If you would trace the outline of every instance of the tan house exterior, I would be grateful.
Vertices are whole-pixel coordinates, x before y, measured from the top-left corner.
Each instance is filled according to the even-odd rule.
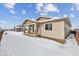
[[[36,30],[35,32],[36,26],[36,22],[34,21],[28,20],[28,19],[24,21],[23,25],[25,30],[24,29],[24,34],[32,36],[36,36]]]
[[[52,17],[54,18],[48,17],[40,17],[35,20],[37,21],[25,20],[23,24],[24,26],[24,30],[25,28],[24,33],[24,34],[32,36],[37,36],[49,38],[55,40],[59,42],[64,43],[65,39],[65,37],[69,34],[71,25],[68,17],[62,17],[64,18],[58,17]]]
[[[71,30],[71,26],[72,26],[68,17],[65,17],[64,24],[64,33],[65,39],[67,37]]]

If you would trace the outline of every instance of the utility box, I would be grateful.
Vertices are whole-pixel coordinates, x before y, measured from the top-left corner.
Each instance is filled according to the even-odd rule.
[[[3,32],[4,31],[0,31],[0,43],[2,38]]]
[[[75,30],[76,34],[75,32],[76,38],[76,40],[79,46],[79,29],[77,29]]]

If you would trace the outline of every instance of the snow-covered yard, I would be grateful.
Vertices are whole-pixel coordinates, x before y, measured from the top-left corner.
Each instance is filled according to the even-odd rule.
[[[6,32],[4,32],[2,40],[0,46],[0,55],[4,56],[5,55],[9,55],[9,56],[13,55],[16,56],[14,55],[21,56],[19,55],[24,56],[22,55],[26,56],[28,55],[32,56],[30,55],[34,56],[38,55],[39,56],[52,56],[57,55],[55,56],[60,55],[79,55],[79,47],[77,45],[75,38],[73,34],[70,34],[68,38],[66,39],[66,43],[64,45],[59,43],[52,40],[46,39],[47,38],[33,37],[23,35],[23,33],[10,31],[7,31],[7,35],[6,33],[5,35]]]

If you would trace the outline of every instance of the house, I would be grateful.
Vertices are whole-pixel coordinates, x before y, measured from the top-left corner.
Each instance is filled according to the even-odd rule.
[[[35,20],[37,21],[32,21],[28,19],[25,20],[23,24],[24,28],[24,33],[27,35],[34,36],[38,36],[52,39],[62,43],[66,42],[65,41],[66,36],[69,34],[70,30],[71,24],[68,17],[62,17],[64,18],[60,17],[52,17],[54,18],[48,17],[40,17]]]
[[[21,32],[23,31],[23,25],[18,25],[14,27],[14,31]]]
[[[75,35],[78,46],[79,44],[79,29],[75,29]]]
[[[75,35],[76,41],[79,46],[79,25],[78,27],[74,26],[76,27],[72,27],[70,32]]]

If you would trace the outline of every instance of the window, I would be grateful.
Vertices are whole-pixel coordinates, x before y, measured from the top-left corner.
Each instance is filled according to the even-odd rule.
[[[45,24],[45,30],[52,30],[52,24]]]
[[[34,32],[34,23],[33,25],[29,25],[29,30],[33,32]]]

